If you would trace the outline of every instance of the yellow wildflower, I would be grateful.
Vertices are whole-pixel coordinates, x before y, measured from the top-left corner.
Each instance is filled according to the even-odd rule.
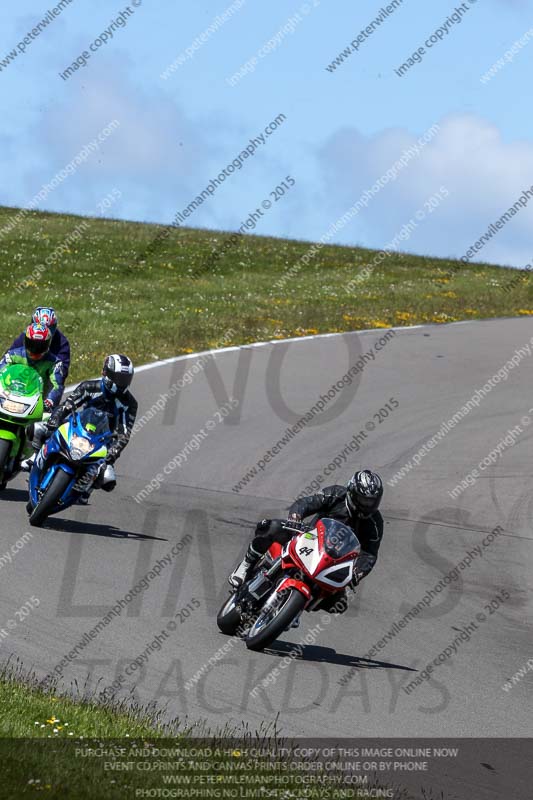
[[[415,315],[410,312],[404,311],[405,312],[398,311],[400,312],[396,312],[396,315],[397,319],[404,321],[408,321],[415,318]]]

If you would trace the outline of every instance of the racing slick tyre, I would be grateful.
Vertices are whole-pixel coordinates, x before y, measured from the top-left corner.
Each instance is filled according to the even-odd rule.
[[[0,489],[4,489],[7,482],[3,480],[4,469],[9,460],[10,453],[12,444],[10,441],[4,439],[0,439]]]
[[[245,642],[248,649],[255,650],[261,650],[273,643],[286,629],[303,609],[307,601],[303,594],[295,588],[291,588],[278,593],[274,593],[270,597],[257,618],[245,636]]]
[[[237,596],[238,592],[233,592],[223,605],[217,615],[217,624],[220,631],[225,634],[230,636],[236,633],[241,621],[241,614],[237,607]]]
[[[65,491],[73,477],[60,468],[56,473],[45,493],[30,515],[29,520],[30,524],[37,527],[41,526],[44,522]]]

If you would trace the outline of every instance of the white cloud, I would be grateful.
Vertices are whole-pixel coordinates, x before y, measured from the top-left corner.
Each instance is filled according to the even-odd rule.
[[[127,55],[121,59],[103,58],[88,71],[79,70],[61,87],[60,100],[46,103],[24,132],[6,136],[1,159],[4,177],[1,201],[24,206],[55,173],[67,164],[113,120],[118,120],[120,125],[77,171],[50,194],[42,208],[92,214],[96,212],[96,203],[115,186],[122,190],[123,199],[113,207],[113,214],[141,220],[170,221],[183,198],[195,195],[214,148],[208,138],[209,128],[200,120],[191,119],[177,100],[171,99],[162,91],[146,90],[132,78]],[[25,153],[25,158],[7,158],[6,152]]]
[[[533,185],[533,141],[505,142],[497,126],[474,115],[451,115],[439,121],[440,132],[401,173],[396,181],[383,188],[347,233],[351,241],[358,239],[369,246],[379,247],[390,241],[411,217],[441,185],[450,190],[450,197],[418,227],[405,247],[407,251],[459,257],[517,200],[523,191]],[[422,131],[415,135],[400,129],[385,131],[372,138],[363,138],[356,129],[344,129],[329,139],[318,157],[329,188],[328,196],[334,198],[334,211],[340,211],[350,205],[396,161],[404,149],[415,144]],[[521,267],[533,258],[533,197],[528,206],[521,210],[482,250],[478,259]]]
[[[26,158],[9,161],[0,154],[6,177],[0,201],[23,205],[111,121],[115,119],[121,124],[82,167],[49,195],[40,208],[84,214],[94,214],[97,202],[115,186],[122,191],[122,199],[114,205],[110,213],[121,218],[168,223],[204,189],[208,182],[235,158],[250,139],[261,132],[260,123],[249,131],[240,123],[207,108],[203,114],[192,117],[184,109],[178,93],[158,86],[146,88],[134,79],[129,56],[102,58],[86,70],[80,69],[65,83],[60,81],[62,100],[45,105],[22,137],[12,135],[5,145],[26,153]],[[263,147],[225,182],[224,186],[198,209],[190,221],[191,226],[227,228],[240,225],[242,219],[265,195],[260,188],[254,191],[256,180],[271,188],[275,154]],[[279,165],[274,174],[284,176],[288,171]],[[238,195],[244,184],[247,191],[244,197]]]

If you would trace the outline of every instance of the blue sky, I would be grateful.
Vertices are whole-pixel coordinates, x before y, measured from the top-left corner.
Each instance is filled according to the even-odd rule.
[[[166,0],[130,0],[128,21],[66,81],[59,76],[128,6],[108,0],[74,0],[0,72],[3,107],[0,155],[2,166],[0,204],[24,206],[114,118],[121,123],[92,156],[43,200],[41,209],[93,215],[100,199],[115,188],[122,193],[108,213],[119,218],[168,223],[281,112],[287,120],[192,215],[190,225],[234,231],[288,174],[297,183],[260,218],[254,233],[316,241],[433,124],[440,128],[428,145],[331,240],[377,248],[388,244],[443,186],[449,194],[416,227],[401,248],[414,253],[459,257],[533,184],[533,138],[530,81],[533,65],[533,14],[530,0],[466,0],[462,19],[401,78],[394,72],[462,5],[444,0],[406,0],[333,72],[325,68],[377,17],[387,1],[316,0],[261,3],[256,0],[213,0],[179,4]],[[481,250],[479,260],[521,267],[533,261],[533,199]],[[19,0],[15,9],[0,7],[0,64],[57,2]],[[162,73],[230,6],[234,13],[164,80]],[[231,85],[229,79],[279,31],[277,42],[250,73]],[[531,29],[531,36],[487,83],[480,77]]]

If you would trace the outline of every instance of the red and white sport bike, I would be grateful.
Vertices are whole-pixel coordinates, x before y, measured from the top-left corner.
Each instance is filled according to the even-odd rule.
[[[230,635],[241,633],[249,650],[261,650],[268,646],[286,630],[303,610],[312,611],[325,598],[337,593],[349,584],[353,576],[354,561],[360,553],[360,544],[353,531],[341,522],[325,517],[311,530],[303,526],[297,527],[289,520],[284,529],[294,530],[295,536],[283,547],[275,542],[261,559],[246,582],[233,592],[221,609],[217,617],[217,625],[222,632]]]

